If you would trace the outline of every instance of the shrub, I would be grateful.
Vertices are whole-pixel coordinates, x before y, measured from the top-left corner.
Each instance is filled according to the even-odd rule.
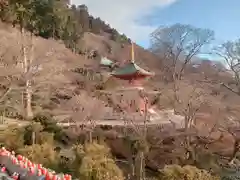
[[[54,135],[54,140],[67,144],[69,139],[68,138],[66,134],[61,127],[58,126],[56,122],[50,114],[37,114],[33,119],[33,121],[38,122],[43,126],[43,131],[51,133],[55,134]]]
[[[80,176],[81,178],[79,179],[87,179],[91,178],[93,180],[103,180],[101,179],[108,180],[123,180],[124,178],[122,171],[119,168],[115,163],[113,159],[111,158],[109,148],[108,148],[103,145],[97,144],[98,143],[93,143],[91,144],[86,144],[83,149],[83,156],[80,168],[79,169]]]
[[[28,124],[25,128],[24,137],[24,144],[27,145],[31,145],[37,143],[38,143],[38,138],[40,133],[43,129],[43,126],[39,123],[33,123],[29,125]]]
[[[19,148],[23,147],[24,145],[24,131],[23,129],[18,127],[19,126],[9,126],[8,128],[0,132],[0,142],[8,149],[17,151],[16,150]]]
[[[30,146],[26,146],[23,148],[19,149],[19,153],[25,156],[30,160],[35,163],[39,163],[48,168],[56,169],[57,165],[58,165],[59,159],[58,152],[57,154],[54,150],[54,148],[52,145],[45,143],[45,144],[38,145],[40,144],[35,144]]]
[[[49,144],[53,144],[54,142],[54,137],[53,133],[51,133],[43,131],[44,128],[43,127],[40,123],[33,123],[27,126],[26,125],[24,136],[24,143],[25,145],[40,144],[48,143]]]
[[[52,144],[53,146],[54,142],[54,135],[52,133],[46,132],[42,132],[40,133],[38,139],[39,137],[38,142],[40,144],[44,144],[45,143]]]
[[[164,166],[166,167],[162,170],[160,170],[160,173],[159,180],[220,180],[220,178],[215,176],[213,176],[205,170],[203,170],[196,168],[197,167],[187,165],[182,167],[178,165],[171,165],[167,166]]]

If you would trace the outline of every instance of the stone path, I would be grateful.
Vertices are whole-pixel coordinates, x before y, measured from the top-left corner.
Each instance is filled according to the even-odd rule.
[[[156,111],[151,113],[152,117],[151,115],[150,122],[149,120],[146,124],[150,126],[151,125],[164,125],[171,124],[177,127],[178,128],[180,128],[184,126],[184,117],[179,115],[174,115],[173,110],[165,110],[161,111]],[[140,125],[140,126],[145,124],[143,119],[140,120],[130,121],[127,123],[123,120],[112,119],[110,120],[96,120],[93,122],[97,125],[101,125],[118,126],[125,126]],[[59,122],[58,124],[63,127],[74,126],[79,126],[83,124],[85,125],[89,125],[91,123],[89,122],[84,122],[86,123],[81,122],[75,123],[70,123],[64,122],[66,123],[61,123]],[[120,119],[122,118],[117,118]]]
[[[184,126],[184,117],[179,115],[174,115],[173,110],[165,110],[161,111],[159,110],[157,111],[152,111],[151,114],[151,120],[146,123],[148,126],[155,125],[164,125],[171,124],[177,127],[178,128],[180,128]],[[112,119],[110,120],[96,120],[95,123],[97,125],[102,125],[117,126],[121,126],[144,125],[144,123],[143,119],[139,120],[131,121],[127,123],[122,120]],[[11,125],[15,125],[24,126],[30,123],[29,121],[25,121],[13,119],[8,118],[4,117],[6,123],[0,124],[0,129],[2,129],[6,128]],[[81,122],[75,123],[69,123],[65,122],[63,123],[59,122],[58,125],[63,127],[74,126],[78,125],[79,126],[85,124],[83,125],[88,125],[91,123],[89,122],[84,122],[86,123]],[[64,117],[67,118],[67,117],[68,116]]]

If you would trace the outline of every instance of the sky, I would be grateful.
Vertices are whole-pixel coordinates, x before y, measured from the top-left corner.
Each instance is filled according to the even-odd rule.
[[[72,0],[72,3],[77,4],[83,4],[87,5],[89,9],[89,13],[96,17],[99,17],[103,20],[122,33],[124,33],[134,41],[145,48],[149,47],[149,36],[158,26],[170,25],[175,23],[190,24],[197,27],[211,29],[215,31],[216,39],[218,44],[227,40],[232,40],[240,38],[240,0],[119,0],[121,1],[113,0]]]

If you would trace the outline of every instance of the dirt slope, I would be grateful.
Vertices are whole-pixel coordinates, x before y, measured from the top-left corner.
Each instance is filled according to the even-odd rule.
[[[86,49],[92,49],[97,50],[100,55],[103,56],[107,57],[115,61],[120,62],[120,64],[124,64],[125,63],[131,59],[131,44],[121,44],[111,40],[107,37],[105,36],[101,36],[90,33],[85,33],[83,40],[82,39],[83,44]],[[135,60],[137,64],[141,65],[145,68],[149,70],[151,69],[152,71],[161,69],[161,60],[157,57],[148,51],[141,47],[135,44]]]
[[[26,48],[26,55],[28,60],[31,60],[30,64],[29,77],[32,81],[32,87],[34,95],[33,99],[34,107],[37,112],[52,103],[51,98],[54,98],[58,94],[67,94],[71,96],[73,95],[74,91],[78,86],[74,83],[76,79],[78,79],[80,75],[72,72],[71,70],[80,67],[84,67],[90,62],[83,56],[74,54],[61,43],[51,39],[45,39],[38,37],[33,37],[32,40],[28,33],[25,37],[24,45]],[[10,100],[5,100],[9,107],[13,106],[17,111],[21,111],[23,104],[22,99],[23,79],[26,74],[24,74],[22,51],[21,47],[22,47],[21,35],[18,30],[2,23],[0,23],[0,48],[1,64],[0,68],[1,70],[0,74],[1,84],[0,92],[4,92],[6,88],[14,85],[16,90],[12,91],[9,95]],[[17,82],[9,81],[6,77],[14,74],[17,78]]]

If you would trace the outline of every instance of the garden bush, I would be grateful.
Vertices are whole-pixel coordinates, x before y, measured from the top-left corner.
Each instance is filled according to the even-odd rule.
[[[220,178],[212,175],[205,170],[199,169],[193,166],[187,165],[182,167],[178,165],[167,165],[169,166],[165,166],[164,169],[160,170],[159,180],[220,180]]]

